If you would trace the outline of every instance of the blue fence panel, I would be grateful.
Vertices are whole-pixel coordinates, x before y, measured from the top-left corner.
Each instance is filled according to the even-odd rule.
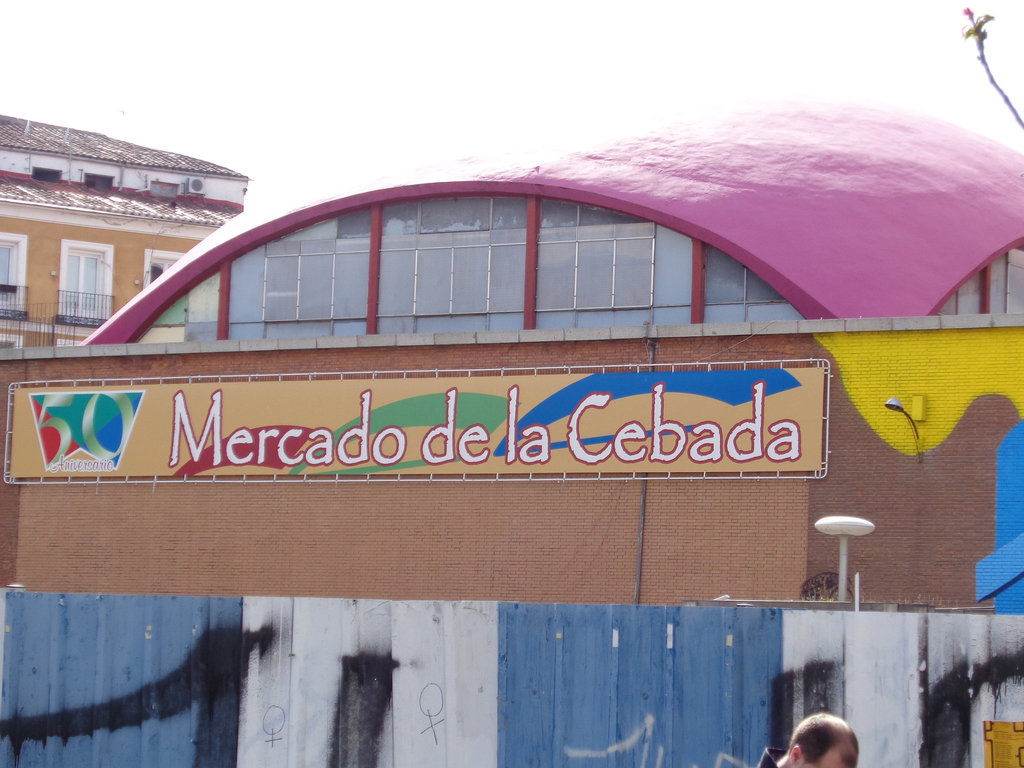
[[[22,768],[76,766],[186,768],[235,764],[241,637],[241,599],[233,598],[62,595],[8,592],[6,600],[3,688],[0,698],[0,764]]]
[[[782,672],[782,617],[778,610],[728,607],[690,608],[500,604],[499,609],[499,766],[547,765],[577,768],[645,768],[659,765],[713,768],[722,756],[755,765],[771,734],[772,682]]]

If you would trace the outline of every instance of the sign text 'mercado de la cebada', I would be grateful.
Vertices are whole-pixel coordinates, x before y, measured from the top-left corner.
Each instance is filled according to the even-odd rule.
[[[535,473],[668,473],[813,472],[822,468],[825,369],[815,367],[623,372],[510,376],[280,381],[166,383],[128,387],[22,387],[15,389],[10,474],[12,479],[126,477],[184,478],[269,475],[468,474],[511,476]]]

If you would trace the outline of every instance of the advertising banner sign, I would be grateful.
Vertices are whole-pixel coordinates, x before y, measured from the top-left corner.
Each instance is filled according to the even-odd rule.
[[[11,482],[47,480],[205,479],[238,477],[270,479],[392,475],[515,477],[542,474],[815,474],[823,471],[826,368],[804,363],[802,367],[639,370],[501,375],[366,377],[317,374],[268,380],[201,380],[121,386],[49,383],[15,384],[12,389],[6,478]]]

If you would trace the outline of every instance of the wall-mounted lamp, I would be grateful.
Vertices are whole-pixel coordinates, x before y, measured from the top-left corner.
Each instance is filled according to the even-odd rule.
[[[900,399],[892,396],[885,404],[886,408],[903,414],[908,420],[913,430],[915,442],[915,448],[919,463],[923,460],[920,444],[919,432],[914,419],[911,415],[904,407]]]

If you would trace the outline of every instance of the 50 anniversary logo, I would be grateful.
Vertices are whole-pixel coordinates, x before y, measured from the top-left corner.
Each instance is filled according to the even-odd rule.
[[[128,443],[136,417],[144,395],[143,391],[86,392],[31,394],[30,398],[36,431],[46,471],[52,473],[95,472],[111,472],[117,469]]]
[[[140,385],[136,388],[17,389],[8,479],[58,476],[70,479],[147,477],[182,478],[273,475],[302,477],[380,474],[478,474],[512,476],[534,473],[653,472],[657,473],[818,472],[822,469],[824,430],[823,415],[825,368],[805,367],[662,371],[636,371],[512,376],[224,382]],[[26,435],[37,445],[29,451]]]

